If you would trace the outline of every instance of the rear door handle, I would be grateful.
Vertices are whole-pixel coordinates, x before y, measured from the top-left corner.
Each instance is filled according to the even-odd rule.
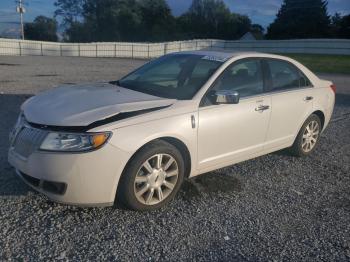
[[[255,108],[255,111],[257,111],[261,112],[269,109],[271,107],[267,105],[260,105],[259,107]]]
[[[306,96],[304,99],[304,101],[309,101],[313,100],[313,97],[311,96]]]

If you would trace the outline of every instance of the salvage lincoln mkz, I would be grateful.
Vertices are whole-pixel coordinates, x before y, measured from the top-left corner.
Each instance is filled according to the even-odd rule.
[[[335,98],[335,87],[331,82],[320,79],[298,62],[285,57],[258,53],[229,53],[199,51],[170,54],[150,62],[118,81],[108,83],[86,84],[56,88],[28,99],[22,106],[20,115],[10,137],[9,161],[21,178],[32,187],[57,202],[89,206],[112,205],[116,199],[131,209],[148,210],[160,207],[170,201],[179,189],[183,179],[286,148],[298,156],[306,156],[314,150],[321,133],[329,122],[333,110]]]

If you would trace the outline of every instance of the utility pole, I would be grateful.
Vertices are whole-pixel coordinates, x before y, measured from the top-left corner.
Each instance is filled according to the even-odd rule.
[[[26,11],[23,5],[23,4],[22,0],[19,0],[17,3],[19,4],[16,9],[17,13],[21,14],[20,15],[21,31],[21,37],[23,41],[24,39],[24,28],[23,19],[23,15],[25,12]]]

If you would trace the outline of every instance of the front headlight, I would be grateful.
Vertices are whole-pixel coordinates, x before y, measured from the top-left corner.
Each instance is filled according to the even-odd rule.
[[[99,148],[105,144],[108,140],[111,135],[111,132],[97,133],[62,133],[50,132],[46,137],[42,143],[40,147],[41,150],[49,151],[70,152],[81,152],[93,150]]]

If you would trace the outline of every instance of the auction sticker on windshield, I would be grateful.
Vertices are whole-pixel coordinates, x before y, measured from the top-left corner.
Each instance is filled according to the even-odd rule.
[[[216,61],[221,62],[225,62],[229,59],[226,57],[221,57],[208,55],[201,58],[205,60]]]

